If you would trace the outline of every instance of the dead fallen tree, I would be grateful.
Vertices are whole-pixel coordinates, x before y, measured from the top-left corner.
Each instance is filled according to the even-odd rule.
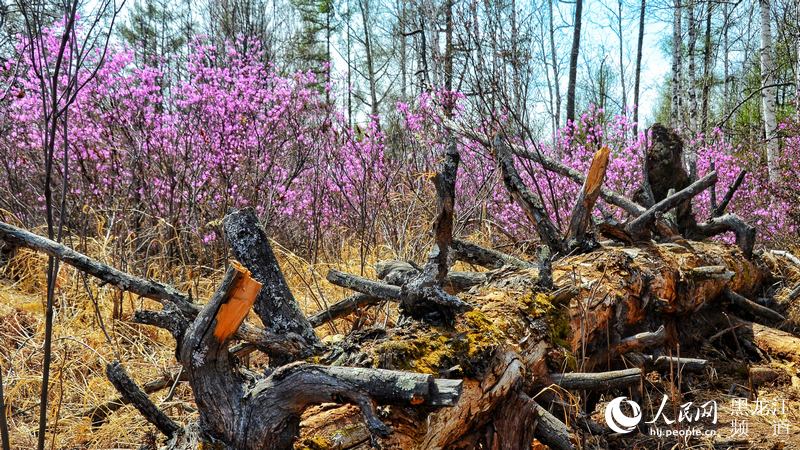
[[[702,372],[710,366],[708,360],[664,353],[698,333],[713,341],[726,325],[744,347],[790,361],[800,361],[800,339],[779,327],[786,313],[754,301],[774,272],[775,262],[754,251],[755,229],[724,210],[729,194],[707,222],[696,222],[690,201],[717,181],[715,172],[693,181],[675,164],[681,149],[653,147],[647,157],[643,205],[602,187],[610,151],[600,148],[586,177],[543,156],[450,124],[455,132],[484,143],[496,159],[506,187],[537,228],[544,249],[535,263],[453,238],[453,198],[459,158],[454,146],[448,147],[436,183],[439,206],[433,228],[434,244],[425,263],[390,261],[377,266],[378,281],[331,270],[327,280],[355,292],[351,296],[306,319],[284,279],[267,239],[252,210],[233,211],[222,222],[237,265],[231,266],[214,296],[202,306],[169,286],[125,274],[63,246],[7,224],[0,224],[0,240],[42,251],[119,288],[161,302],[163,310],[135,312],[132,321],[167,329],[176,340],[176,355],[194,395],[199,415],[198,424],[176,424],[147,400],[146,392],[131,382],[120,365],[109,365],[109,376],[122,395],[166,435],[168,448],[195,448],[201,442],[227,448],[259,449],[316,448],[367,448],[373,444],[388,448],[529,448],[535,438],[557,449],[573,448],[587,434],[602,439],[608,430],[554,395],[553,388],[575,392],[616,392],[641,386],[644,371]],[[525,186],[514,165],[514,157],[527,157],[582,184],[567,229],[563,233],[550,221],[540,200]],[[362,328],[327,346],[318,337],[314,328],[386,301],[398,304],[399,326]],[[237,357],[236,340],[269,355],[270,369],[256,375]],[[629,214],[625,222],[596,218],[592,213],[599,197]],[[738,246],[695,240],[728,231],[736,233]],[[685,329],[685,319],[702,315],[710,325]],[[451,270],[455,260],[483,268],[483,272]],[[251,308],[262,324],[257,326],[244,321]]]

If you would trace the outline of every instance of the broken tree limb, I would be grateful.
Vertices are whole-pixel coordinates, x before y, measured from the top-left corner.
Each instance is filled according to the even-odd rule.
[[[453,237],[453,221],[455,201],[455,188],[460,156],[458,152],[456,139],[451,136],[439,172],[435,175],[433,180],[437,195],[437,206],[438,212],[433,224],[433,231],[436,248],[432,250],[429,263],[434,266],[435,278],[440,284],[444,282],[449,269],[448,255]]]
[[[331,269],[326,276],[327,281],[335,285],[353,290],[373,297],[382,298],[395,301],[400,300],[402,296],[400,287],[350,274]]]
[[[516,202],[535,226],[542,244],[547,246],[555,253],[565,253],[565,246],[558,229],[551,221],[544,206],[538,197],[531,192],[520,177],[514,165],[513,153],[509,149],[509,147],[499,135],[493,143],[493,147],[498,165],[501,169],[504,185]]]
[[[109,415],[131,402],[127,398],[121,396],[85,410],[75,415],[75,417],[90,417],[93,426],[97,426],[104,422]],[[141,388],[145,394],[151,394],[167,388],[180,381],[186,381],[186,377],[181,377],[182,372],[168,374],[162,377],[143,384]]]
[[[551,374],[551,378],[554,383],[565,389],[572,390],[608,390],[616,388],[625,387],[641,382],[642,376],[642,371],[638,368],[628,369],[604,372],[576,373]]]
[[[56,242],[46,238],[8,224],[0,222],[0,239],[15,245],[27,248],[44,253],[72,266],[120,289],[126,291],[161,302],[166,301],[172,302],[183,312],[189,314],[196,314],[197,306],[192,304],[190,297],[170,286],[152,280],[148,280],[125,273]]]
[[[522,269],[534,267],[532,263],[525,261],[513,256],[493,249],[489,249],[473,243],[461,240],[454,239],[451,244],[453,252],[453,258],[457,260],[491,269],[499,269],[506,265]]]
[[[663,346],[666,341],[667,336],[665,328],[662,324],[655,332],[642,332],[625,338],[611,345],[606,351],[598,351],[587,360],[586,368],[590,370],[600,366],[604,363],[609,364],[619,356],[627,353],[640,351],[649,348]]]
[[[609,161],[610,149],[604,146],[595,153],[588,172],[582,187],[573,207],[570,220],[567,237],[568,242],[573,241],[579,243],[584,241],[586,232],[590,224],[593,210],[601,191]]]
[[[783,315],[767,307],[752,301],[730,289],[725,289],[725,295],[735,307],[747,312],[755,316],[771,322],[783,323],[786,319]]]
[[[551,172],[564,176],[581,185],[585,182],[584,177],[580,172],[565,165],[538,152],[531,152],[513,143],[508,146],[512,153],[517,156],[523,158],[539,163],[543,168]],[[624,196],[607,188],[601,188],[600,195],[604,200],[624,210],[631,215],[637,216],[643,213],[645,208],[630,200]],[[467,129],[447,119],[444,123],[445,127],[463,136],[481,143],[485,148],[492,148],[492,139],[488,136],[472,129]]]
[[[626,226],[626,230],[633,236],[641,236],[650,225],[656,221],[658,215],[666,212],[689,200],[717,182],[717,173],[713,171],[707,174],[687,187],[669,196],[658,202],[642,214],[633,220]]]
[[[713,208],[712,217],[718,217],[722,215],[725,211],[728,205],[732,199],[737,189],[739,188],[743,181],[747,172],[746,170],[739,171],[739,173],[733,184],[729,188],[722,200],[717,206]]]
[[[551,447],[558,450],[569,450],[576,449],[570,438],[570,433],[566,425],[559,420],[543,407],[531,399],[535,404],[535,409],[537,418],[535,435]]]
[[[130,377],[118,361],[115,361],[107,365],[106,372],[108,378],[126,401],[134,406],[148,421],[154,425],[164,434],[168,437],[172,437],[177,431],[181,429],[176,423],[160,410],[156,406]]]
[[[647,361],[651,363],[654,368],[661,371],[671,370],[670,369],[679,371],[684,370],[695,372],[702,372],[708,365],[708,361],[704,359],[694,358],[676,357],[664,355],[655,358],[651,355],[645,355]]]
[[[376,271],[380,279],[390,284],[397,286],[401,286],[410,281],[421,272],[419,269],[413,265],[404,261],[391,260],[389,261],[382,261],[376,264]],[[448,271],[447,276],[442,284],[447,291],[451,293],[458,293],[469,289],[486,281],[487,274],[479,272],[457,271]]]
[[[346,316],[359,309],[367,306],[376,305],[387,300],[381,298],[368,295],[367,294],[357,293],[335,303],[326,309],[313,315],[308,318],[310,324],[314,327],[318,327],[332,321]]]
[[[200,310],[200,306],[194,304],[189,296],[168,285],[134,276],[102,263],[70,248],[46,238],[4,223],[0,222],[0,238],[13,244],[41,252],[54,257],[72,266],[122,290],[166,304],[173,303],[187,319],[193,319]],[[241,339],[247,340],[262,349],[274,352],[282,351],[295,355],[305,352],[306,343],[296,335],[290,334],[283,336],[244,323],[240,328],[236,336]]]
[[[312,346],[319,345],[319,339],[294,298],[284,278],[265,232],[259,224],[254,211],[249,208],[230,212],[223,220],[226,236],[233,253],[237,260],[252,273],[253,278],[264,285],[255,301],[253,308],[266,328],[278,334],[290,332],[300,335]]]
[[[756,234],[756,228],[746,223],[739,217],[731,213],[713,218],[704,223],[698,224],[694,228],[688,232],[688,238],[693,239],[699,238],[703,239],[731,231],[735,234],[736,243],[742,250],[747,258],[751,258],[755,244]]]

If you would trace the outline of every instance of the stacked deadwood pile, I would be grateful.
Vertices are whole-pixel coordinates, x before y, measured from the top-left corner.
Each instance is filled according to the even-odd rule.
[[[449,123],[450,132],[483,143],[496,159],[508,192],[535,225],[542,248],[534,263],[453,238],[453,214],[459,155],[451,142],[435,180],[439,210],[433,226],[434,245],[425,264],[391,261],[377,265],[378,281],[331,270],[328,281],[357,292],[314,316],[304,317],[290,292],[264,233],[251,209],[233,212],[222,221],[233,255],[240,264],[230,268],[214,296],[202,306],[169,286],[124,274],[61,245],[6,224],[0,224],[0,237],[10,244],[40,250],[119,288],[163,303],[162,311],[137,311],[131,321],[167,329],[176,338],[176,355],[192,388],[199,411],[199,423],[180,426],[158,409],[118,363],[108,365],[108,377],[121,393],[123,402],[131,403],[168,437],[167,448],[196,448],[199,442],[237,449],[338,448],[529,448],[535,438],[557,449],[575,448],[588,434],[602,440],[609,430],[555,396],[556,391],[590,392],[589,396],[639,385],[644,372],[681,366],[688,370],[704,370],[707,361],[669,356],[664,350],[698,339],[715,339],[723,329],[756,350],[800,363],[800,339],[783,329],[794,326],[783,315],[800,288],[783,297],[789,301],[779,305],[754,302],[792,255],[754,251],[755,229],[725,210],[737,187],[730,188],[707,221],[697,221],[690,203],[697,194],[716,185],[716,173],[691,181],[681,165],[681,142],[672,132],[656,124],[643,168],[644,182],[634,201],[602,187],[610,151],[600,148],[586,177],[544,156]],[[514,156],[531,160],[582,185],[567,230],[563,235],[519,176],[512,161]],[[394,328],[362,328],[323,344],[313,329],[386,300],[398,304],[400,319]],[[270,366],[266,373],[252,373],[242,361],[252,350],[269,354]],[[603,221],[592,217],[598,198],[624,211],[629,219],[620,223],[605,213]],[[735,233],[737,247],[701,240],[728,231]],[[251,307],[264,327],[242,322]],[[487,271],[450,271],[455,261]]]

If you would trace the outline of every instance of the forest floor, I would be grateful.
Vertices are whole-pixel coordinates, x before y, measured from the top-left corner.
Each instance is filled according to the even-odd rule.
[[[48,439],[52,449],[82,449],[139,448],[149,442],[154,449],[161,436],[133,407],[123,407],[110,413],[99,407],[119,397],[105,376],[105,364],[118,358],[140,385],[158,384],[163,387],[150,394],[155,403],[178,422],[185,423],[197,417],[189,385],[173,382],[181,371],[174,355],[174,340],[165,330],[128,323],[132,311],[144,307],[159,308],[157,303],[120,292],[112,286],[102,286],[67,266],[60,273],[57,290]],[[671,449],[677,443],[683,448],[800,449],[800,379],[795,366],[780,361],[762,362],[788,374],[777,381],[751,390],[747,369],[753,362],[737,354],[735,338],[724,336],[710,344],[686,350],[684,356],[708,359],[714,370],[700,374],[682,373],[680,403],[693,402],[694,408],[711,400],[717,405],[717,424],[705,422],[702,429],[716,431],[713,435],[681,440],[650,435],[648,431],[608,437],[609,448]],[[13,449],[35,448],[42,360],[43,318],[46,257],[21,248],[6,266],[0,280],[0,353]],[[338,263],[313,265],[278,247],[277,254],[288,281],[305,312],[310,315],[347,294],[323,281],[328,267],[359,273],[358,258],[346,256]],[[165,281],[183,279],[176,287],[191,292],[195,299],[208,299],[224,273],[206,268],[177,266],[169,273],[159,272],[157,260],[146,275]],[[655,417],[663,396],[671,394],[674,381],[654,372],[646,375],[643,403],[644,418]],[[365,323],[392,323],[395,312],[388,308],[373,308],[361,320]],[[346,332],[354,323],[342,320],[317,329],[324,340]],[[96,241],[89,245],[91,255],[114,266],[115,262]],[[592,415],[598,424],[605,424],[604,405],[612,398],[601,398]],[[266,362],[253,355],[249,363],[255,371]],[[368,263],[397,255],[370,255]],[[665,416],[674,420],[679,411],[665,411]],[[676,428],[660,422],[661,431]],[[586,448],[602,448],[587,440]],[[787,432],[784,423],[791,424]]]

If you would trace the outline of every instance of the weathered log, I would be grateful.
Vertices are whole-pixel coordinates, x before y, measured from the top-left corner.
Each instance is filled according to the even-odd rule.
[[[572,390],[607,390],[631,385],[642,382],[642,371],[638,368],[627,369],[614,371],[591,373],[577,373],[551,374],[552,382],[565,389]]]
[[[280,334],[291,332],[300,335],[312,346],[319,345],[319,339],[294,298],[284,278],[265,232],[259,224],[254,211],[249,208],[229,213],[223,220],[226,236],[233,253],[237,260],[251,272],[254,279],[264,285],[256,300],[253,308],[266,328],[275,333]]]
[[[337,319],[344,317],[359,309],[369,306],[378,304],[387,300],[362,293],[358,293],[349,296],[333,304],[326,309],[313,315],[308,318],[309,323],[315,328]]]
[[[485,248],[474,243],[456,239],[454,239],[451,244],[454,259],[490,269],[499,269],[506,265],[522,269],[533,267],[533,264],[529,263],[511,255],[492,249]]]
[[[115,361],[107,365],[106,372],[108,378],[120,393],[127,403],[132,404],[144,417],[164,434],[171,438],[181,427],[160,410],[156,406],[130,377],[118,361]]]
[[[402,291],[401,287],[396,286],[345,273],[331,269],[326,276],[327,281],[338,286],[350,289],[373,297],[382,298],[390,300],[400,300],[402,296]]]
[[[410,281],[420,273],[420,269],[405,261],[400,261],[392,260],[390,261],[382,261],[376,264],[376,271],[380,279],[390,284],[397,286],[401,286]],[[487,278],[487,274],[479,272],[455,271],[449,270],[445,279],[442,285],[449,293],[458,293],[469,289],[474,286],[484,283]]]
[[[595,153],[585,180],[577,198],[575,202],[571,213],[567,236],[567,241],[572,242],[569,246],[574,247],[579,246],[586,238],[585,234],[591,222],[592,213],[596,202],[599,196],[604,180],[609,161],[610,149],[604,146]]]
[[[551,221],[545,208],[539,198],[532,193],[521,179],[515,167],[513,156],[508,145],[499,135],[494,141],[493,146],[497,163],[501,170],[504,184],[514,200],[524,212],[530,221],[534,224],[542,244],[548,247],[555,253],[565,253],[566,248],[558,229]]]
[[[780,330],[752,322],[747,321],[731,316],[732,323],[737,326],[735,332],[741,340],[752,343],[761,350],[773,357],[781,358],[796,363],[800,363],[800,338],[788,332]]]

